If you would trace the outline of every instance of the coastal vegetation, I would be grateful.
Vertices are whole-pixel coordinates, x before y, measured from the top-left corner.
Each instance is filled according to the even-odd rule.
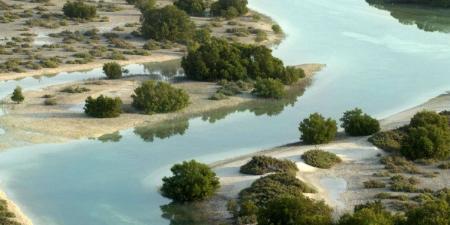
[[[7,201],[3,199],[0,199],[0,224],[5,225],[21,225],[21,223],[17,222],[16,219],[16,215],[12,212],[9,209]]]
[[[380,130],[380,126],[378,121],[370,116],[362,112],[362,109],[356,108],[352,110],[346,111],[341,119],[342,125],[341,125],[345,130],[346,133],[351,136],[365,136],[373,134]]]
[[[194,159],[190,161],[186,161],[180,164],[175,164],[171,169],[173,176],[163,178],[163,185],[161,189],[161,192],[163,196],[170,198],[176,202],[189,202],[203,200],[213,195],[220,186],[219,180],[215,173],[206,165],[195,161]]]
[[[220,16],[229,19],[242,15],[243,15],[248,12],[247,4],[248,4],[247,0],[218,0],[211,5],[211,14],[214,16]]]
[[[120,98],[119,97],[113,98],[101,95],[96,98],[94,98],[90,96],[86,99],[84,109],[85,114],[86,114],[93,117],[100,118],[112,118],[120,116],[120,115],[122,111],[122,102]]]
[[[14,102],[18,104],[24,101],[25,98],[24,97],[22,92],[22,88],[19,86],[17,86],[14,90],[10,99]]]
[[[373,4],[376,3],[403,4],[412,4],[429,6],[436,7],[446,8],[450,8],[450,0],[367,0],[368,2]]]
[[[185,11],[187,13],[192,16],[203,16],[205,15],[205,11],[208,6],[208,1],[204,0],[178,0],[174,2],[174,5],[180,9]]]
[[[283,83],[281,81],[274,79],[270,78],[267,78],[263,79],[257,79],[254,86],[254,90],[251,92],[258,97],[279,99],[285,96],[285,92]]]
[[[285,173],[294,174],[299,170],[293,161],[287,160],[282,160],[267,156],[255,156],[248,162],[240,167],[240,172],[244,174],[257,175],[261,175],[274,172],[278,172]]]
[[[110,63],[105,63],[103,66],[103,70],[108,79],[120,79],[122,76],[122,69],[120,65],[118,63],[114,62],[108,62]]]
[[[164,113],[176,111],[185,108],[189,103],[189,96],[184,90],[175,88],[171,85],[167,83],[163,82],[158,82],[150,80],[142,83],[142,85],[134,90],[134,94],[131,96],[133,100],[132,105],[136,108],[143,111],[147,114],[160,113]]]
[[[68,1],[70,2],[65,3],[63,7],[63,11],[65,16],[72,18],[87,19],[91,19],[95,17],[96,15],[96,7],[85,3],[82,1],[72,1],[74,2]]]
[[[316,150],[310,150],[306,152],[301,156],[305,163],[312,166],[324,169],[328,169],[341,162],[343,161],[336,155],[336,154],[325,151],[318,149],[314,149]]]
[[[322,144],[331,142],[335,138],[337,131],[337,126],[336,121],[330,118],[326,119],[319,113],[312,113],[307,119],[306,117],[301,123],[300,121],[299,130],[301,133],[300,139],[306,144]]]

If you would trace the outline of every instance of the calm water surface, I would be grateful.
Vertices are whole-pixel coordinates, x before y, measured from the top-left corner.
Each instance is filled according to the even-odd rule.
[[[170,165],[191,158],[206,162],[210,162],[298,140],[297,124],[305,116],[316,111],[337,118],[346,110],[357,106],[378,117],[382,117],[425,101],[450,89],[450,38],[443,23],[439,22],[439,29],[429,32],[416,24],[433,23],[433,15],[407,19],[408,15],[416,15],[414,8],[397,18],[390,15],[391,11],[370,6],[362,0],[250,0],[251,7],[271,16],[280,23],[288,35],[285,41],[273,52],[288,64],[315,62],[327,64],[327,68],[316,76],[313,84],[294,105],[243,106],[238,110],[220,110],[198,118],[185,119],[153,127],[142,127],[104,136],[99,140],[84,140],[61,144],[37,145],[9,150],[0,154],[0,170],[1,186],[24,210],[33,220],[36,225],[95,225],[138,224],[165,225],[171,222],[161,217],[160,205],[170,203],[157,193],[161,178],[169,173]],[[28,79],[1,83],[0,94],[9,93],[15,85],[20,84],[29,88],[39,88],[62,79],[67,75],[59,75],[47,83],[45,78],[39,81]],[[445,20],[447,14],[439,12],[439,16]],[[400,23],[400,18],[415,22]],[[173,66],[165,69],[173,72]]]

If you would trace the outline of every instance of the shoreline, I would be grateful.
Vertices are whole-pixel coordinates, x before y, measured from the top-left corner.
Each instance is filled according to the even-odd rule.
[[[264,155],[282,159],[289,159],[295,162],[299,170],[296,175],[297,178],[315,187],[319,192],[315,194],[304,194],[314,199],[323,200],[334,209],[333,216],[337,218],[344,213],[352,211],[355,205],[364,203],[370,200],[374,200],[374,194],[380,193],[380,190],[374,189],[365,189],[362,184],[365,181],[373,178],[372,174],[383,169],[384,165],[380,164],[379,157],[387,155],[387,153],[368,142],[367,137],[351,137],[340,132],[332,143],[317,145],[305,145],[299,142],[294,142],[259,151],[252,153],[218,161],[208,164],[217,174],[221,183],[221,188],[209,204],[219,205],[226,204],[227,200],[237,197],[239,191],[251,185],[252,182],[262,176],[248,175],[239,173],[239,167],[248,162],[253,156]],[[446,93],[431,99],[426,102],[411,108],[391,115],[380,120],[379,119],[382,130],[392,129],[406,124],[415,113],[424,110],[441,111],[450,108],[447,103],[450,102],[450,93]],[[330,169],[321,169],[310,166],[304,163],[300,156],[306,151],[318,148],[334,153],[342,158],[343,162]],[[444,178],[440,177],[432,181],[421,181],[428,188],[444,187],[448,185],[444,174]]]
[[[5,200],[7,205],[8,211],[14,213],[15,217],[14,221],[15,221],[21,224],[22,225],[33,225],[33,223],[30,218],[27,217],[25,213],[21,210],[19,206],[15,204],[12,200],[10,200],[5,192],[0,190],[0,199]]]

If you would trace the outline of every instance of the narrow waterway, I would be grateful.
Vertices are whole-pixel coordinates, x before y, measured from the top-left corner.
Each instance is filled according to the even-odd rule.
[[[282,25],[288,38],[273,52],[288,64],[295,64],[311,62],[326,63],[327,67],[315,77],[313,84],[294,105],[268,106],[241,108],[237,111],[229,110],[218,111],[199,118],[184,119],[156,127],[129,129],[98,140],[84,140],[61,144],[47,144],[11,149],[0,154],[0,186],[18,203],[37,225],[91,225],[140,224],[165,225],[171,222],[161,217],[160,206],[170,202],[158,194],[157,190],[163,176],[168,175],[170,166],[183,160],[196,159],[205,162],[210,162],[255,151],[298,140],[297,123],[310,113],[318,111],[327,116],[339,118],[343,111],[357,106],[374,115],[381,117],[413,106],[450,89],[450,38],[439,24],[439,31],[429,32],[413,23],[403,24],[387,11],[370,6],[362,0],[251,0],[250,4],[253,8],[271,16]],[[44,78],[39,82],[32,80],[12,81],[0,84],[0,94],[9,93],[15,85],[33,82],[26,88],[38,88],[58,82],[65,75],[58,75],[46,84]],[[440,12],[439,16],[450,15]]]

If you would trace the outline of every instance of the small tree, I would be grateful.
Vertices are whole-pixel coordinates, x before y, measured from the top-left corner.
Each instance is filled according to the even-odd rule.
[[[134,94],[132,95],[133,101],[132,105],[136,108],[143,111],[148,114],[157,113],[164,113],[176,111],[186,107],[189,103],[189,96],[184,90],[175,88],[168,84],[169,83],[150,81],[146,81],[139,87],[134,90]]]
[[[105,63],[103,67],[103,70],[106,76],[110,79],[120,79],[122,76],[122,69],[120,65],[118,63],[114,62],[108,62],[110,63]]]
[[[172,199],[177,202],[189,202],[199,200],[203,200],[213,195],[220,186],[218,177],[216,175],[207,165],[192,160],[188,162],[185,161],[181,164],[175,164],[171,169],[173,177],[163,177],[163,185],[161,189],[162,195]]]
[[[91,96],[88,97],[85,102],[84,111],[87,115],[98,118],[112,118],[120,116],[122,103],[121,99],[119,97],[113,98],[108,97],[101,95],[100,96],[96,98],[92,98]]]
[[[318,113],[314,113],[309,116],[310,117],[305,119],[300,123],[299,128],[301,135],[301,139],[304,143],[309,144],[319,144],[328,143],[334,139],[337,132],[337,128],[336,121],[330,118],[326,119]]]
[[[405,224],[412,225],[446,225],[450,224],[450,208],[448,202],[444,200],[438,199],[439,200],[429,201],[423,204],[423,205],[411,210],[406,213],[407,219]]]
[[[211,12],[213,16],[220,16],[225,17],[229,19],[242,15],[248,12],[247,4],[248,4],[247,0],[217,0],[219,1],[213,3],[211,6]]]
[[[63,7],[64,16],[65,15],[68,17],[74,18],[89,19],[94,18],[96,15],[96,7],[91,5],[88,5],[81,1],[77,1],[73,2],[69,1],[70,2],[65,3]]]
[[[180,9],[183,10],[190,15],[195,16],[204,16],[207,5],[207,2],[204,0],[178,0],[174,2],[174,5]]]
[[[259,97],[266,98],[272,98],[279,99],[285,96],[285,92],[283,83],[281,81],[274,79],[268,78],[266,79],[258,79],[255,84],[254,89],[252,93],[257,96]]]
[[[14,90],[11,97],[11,100],[18,104],[24,101],[24,97],[22,93],[22,88],[19,86],[17,86]]]
[[[393,225],[397,224],[402,220],[400,217],[392,215],[391,213],[384,208],[380,202],[373,203],[367,203],[363,205],[359,205],[355,206],[354,214],[344,214],[339,220],[338,225],[365,225],[369,224],[384,225]]]
[[[327,206],[324,202],[317,202],[306,197],[300,196],[296,197],[282,197],[271,201],[265,206],[267,207],[260,208],[258,215],[258,225],[328,225],[333,224],[332,215],[332,209]]]
[[[361,109],[357,108],[349,111],[346,111],[341,119],[342,123],[342,127],[344,128],[346,133],[352,136],[365,136],[373,134],[380,130],[380,125],[378,121],[368,115],[363,113]]]

